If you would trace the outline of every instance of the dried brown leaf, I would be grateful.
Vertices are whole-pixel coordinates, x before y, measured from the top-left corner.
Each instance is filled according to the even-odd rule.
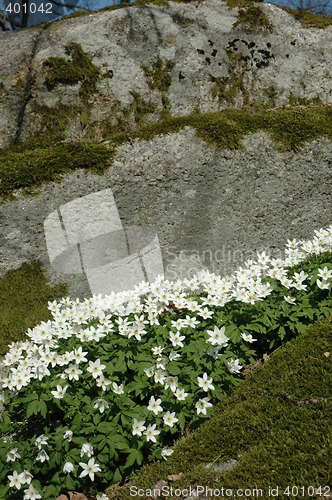
[[[183,475],[183,474],[181,471],[180,473],[171,475],[169,475],[167,479],[169,480],[167,481],[177,481],[181,479]]]

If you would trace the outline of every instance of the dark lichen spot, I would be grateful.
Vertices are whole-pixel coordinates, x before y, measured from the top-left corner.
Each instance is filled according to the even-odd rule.
[[[114,73],[112,69],[109,70],[104,73],[103,73],[102,77],[103,75],[103,78],[107,78],[112,79],[114,75]]]
[[[216,56],[218,51],[216,50],[218,49],[214,49],[211,54],[211,56],[215,57]]]
[[[0,82],[0,96],[2,96],[6,94],[6,90],[5,86],[3,82]]]
[[[179,81],[183,80],[184,78],[185,80],[185,76],[182,74],[181,70],[178,75]]]
[[[205,53],[203,49],[197,49],[197,52],[202,55],[206,54]]]
[[[171,14],[171,15],[173,22],[174,22],[183,28],[185,28],[194,22],[190,19],[185,17],[179,13],[174,13],[176,14]]]

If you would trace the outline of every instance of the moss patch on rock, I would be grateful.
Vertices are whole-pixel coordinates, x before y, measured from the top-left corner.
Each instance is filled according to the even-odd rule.
[[[79,95],[83,103],[87,104],[90,96],[96,91],[97,84],[101,77],[101,70],[97,66],[93,64],[91,56],[84,52],[82,46],[78,43],[73,41],[66,45],[65,49],[66,53],[71,60],[61,57],[51,57],[42,63],[46,73],[45,84],[50,91],[58,84],[74,85],[81,82]]]
[[[31,150],[8,149],[0,150],[0,196],[3,197],[9,196],[14,191],[20,188],[34,188],[41,185],[43,182],[60,179],[61,174],[77,169],[85,169],[89,168],[98,173],[104,172],[111,163],[114,152],[114,148],[99,144],[88,142],[84,143],[70,143],[64,144],[50,148],[38,148]]]
[[[227,110],[215,113],[203,114],[194,114],[189,116],[169,118],[158,123],[145,126],[140,130],[133,134],[135,138],[149,140],[160,134],[175,132],[187,126],[194,128],[198,136],[208,143],[220,149],[240,149],[242,139],[248,134],[263,131],[269,133],[280,149],[286,151],[297,151],[306,143],[322,137],[332,140],[332,106],[325,106],[307,107],[303,106],[292,109],[279,109],[271,111],[266,110],[255,112],[251,112],[247,110]]]
[[[243,59],[242,53],[232,52],[226,49],[228,59],[227,63],[228,67],[228,76],[214,78],[214,86],[212,92],[213,98],[218,98],[219,104],[226,103],[229,105],[234,105],[237,97],[240,93],[243,101],[243,106],[248,106],[250,102],[250,93],[245,83],[247,64]]]
[[[67,285],[63,284],[54,286],[50,286],[45,270],[40,262],[36,262],[23,264],[19,269],[9,271],[4,275],[0,277],[0,355],[6,354],[8,346],[11,342],[28,339],[25,335],[28,329],[38,324],[42,321],[46,321],[50,319],[51,315],[47,308],[48,301],[52,301],[67,295]]]
[[[132,90],[130,93],[134,99],[132,104],[129,109],[133,112],[136,125],[139,126],[143,125],[145,122],[147,117],[153,113],[156,109],[156,104],[151,100],[147,101],[142,98],[138,92]]]
[[[266,32],[268,31],[273,32],[273,24],[271,23],[261,7],[258,5],[253,3],[247,2],[247,6],[239,10],[238,18],[234,24],[233,28],[240,25],[246,28],[256,31],[261,31]]]
[[[48,181],[61,179],[61,174],[77,169],[90,169],[98,173],[102,173],[111,166],[115,152],[118,146],[134,139],[143,140],[150,140],[157,136],[176,132],[188,126],[193,128],[199,137],[212,146],[221,149],[242,149],[242,138],[249,134],[263,131],[269,133],[279,149],[285,151],[299,151],[305,143],[321,138],[332,140],[332,106],[314,105],[272,110],[236,110],[232,109],[206,114],[195,113],[189,116],[177,117],[167,117],[157,123],[144,124],[137,131],[128,131],[125,123],[120,131],[105,121],[102,134],[110,141],[108,145],[89,142],[75,143],[66,143],[52,147],[26,149],[26,145],[10,149],[0,150],[0,196],[7,197],[18,188],[32,188]]]
[[[150,66],[142,65],[142,67],[150,89],[153,90],[157,90],[162,93],[167,92],[172,82],[172,74],[171,72],[174,67],[175,63],[172,61],[163,61],[159,56],[156,61]]]
[[[65,140],[66,136],[66,131],[71,120],[74,120],[77,115],[82,109],[78,106],[70,106],[58,103],[58,104],[51,108],[45,105],[41,105],[34,102],[32,106],[32,111],[35,117],[35,120],[38,125],[38,130],[30,135],[24,142],[23,145],[24,149],[30,149],[47,147],[58,143]]]
[[[293,9],[289,7],[283,6],[278,6],[291,15],[297,20],[299,21],[304,28],[317,28],[324,29],[332,25],[332,16],[317,14],[311,12],[306,10],[299,10]]]
[[[330,397],[332,358],[323,354],[330,351],[332,336],[332,317],[314,326],[271,356],[269,360],[249,375],[227,400],[217,406],[214,415],[196,431],[177,442],[174,453],[167,461],[159,462],[144,467],[122,488],[111,487],[107,492],[111,498],[122,500],[129,498],[131,487],[152,489],[160,480],[168,481],[168,476],[183,473],[179,480],[168,485],[181,489],[199,484],[214,488],[262,488],[267,492],[270,485],[284,488],[278,498],[283,497],[283,490],[290,484],[308,487],[328,484],[329,474],[329,445],[327,437],[331,431],[330,413],[332,408]],[[233,470],[222,470],[222,464],[232,460],[238,460]],[[296,404],[283,393],[301,402],[310,400],[308,404]]]

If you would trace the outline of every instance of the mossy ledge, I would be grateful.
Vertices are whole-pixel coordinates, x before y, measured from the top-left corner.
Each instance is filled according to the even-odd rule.
[[[216,407],[215,414],[197,430],[176,443],[173,455],[165,462],[157,462],[144,467],[121,488],[114,486],[106,491],[112,499],[125,500],[130,497],[131,488],[152,488],[160,481],[167,481],[168,475],[184,473],[179,480],[168,485],[182,489],[199,484],[213,488],[262,488],[267,496],[268,486],[286,488],[288,484],[319,487],[329,483],[329,450],[328,437],[331,426],[330,412],[332,408],[329,391],[331,384],[331,357],[323,354],[330,351],[332,336],[332,317],[310,327],[304,334],[280,349],[243,381],[230,397]],[[214,467],[206,468],[207,463],[215,465],[234,459],[238,461],[234,470],[214,472]],[[317,403],[297,404],[282,396],[284,392],[299,401],[317,399]]]
[[[71,143],[63,144],[50,148],[38,148],[31,150],[8,149],[0,150],[0,196],[5,197],[10,195],[16,190],[22,188],[35,188],[48,181],[55,181],[60,180],[61,175],[76,169],[89,169],[96,172],[101,173],[111,165],[114,149],[105,145],[88,142],[82,143]]]
[[[187,126],[194,128],[198,136],[211,145],[220,149],[242,149],[241,140],[248,134],[263,131],[269,133],[281,151],[299,151],[305,142],[309,142],[322,137],[332,140],[332,106],[302,106],[289,108],[257,111],[241,110],[226,110],[219,112],[204,114],[196,113],[188,116],[167,118],[156,124],[147,125],[132,134],[132,138],[150,140],[157,135],[177,132]]]
[[[8,345],[12,342],[24,339],[28,328],[31,328],[42,321],[46,321],[52,317],[48,310],[47,305],[48,301],[52,301],[67,295],[67,285],[63,284],[56,285],[52,287],[49,283],[45,269],[41,263],[37,262],[31,263],[26,263],[17,269],[8,271],[7,273],[0,277],[0,355],[4,355],[8,349]]]
[[[299,21],[304,28],[317,28],[324,29],[332,25],[332,16],[317,14],[311,12],[306,10],[301,10],[293,9],[289,7],[281,6],[277,6],[284,10],[289,14],[293,16],[295,19]]]
[[[171,133],[175,133],[188,126],[196,130],[196,135],[212,146],[221,149],[242,149],[241,141],[248,134],[263,131],[269,133],[281,151],[299,151],[305,143],[321,138],[332,140],[332,107],[323,105],[311,106],[302,105],[287,109],[265,110],[260,111],[236,110],[228,110],[206,114],[196,113],[188,116],[167,118],[157,123],[144,125],[135,132],[122,131],[115,135],[112,128],[108,131],[106,124],[103,131],[107,144],[97,144],[90,142],[56,144],[53,148],[48,147],[31,149],[29,142],[18,147],[0,150],[0,196],[5,197],[10,195],[19,188],[30,188],[40,185],[44,182],[61,179],[61,174],[77,169],[89,169],[101,174],[110,167],[116,150],[118,146],[134,139],[143,140],[152,140],[155,136]]]

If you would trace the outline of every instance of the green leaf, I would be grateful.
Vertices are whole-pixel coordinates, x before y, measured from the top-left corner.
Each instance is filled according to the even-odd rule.
[[[143,455],[141,451],[137,449],[133,449],[128,456],[124,466],[125,469],[130,467],[134,465],[136,462],[138,465],[142,463],[143,457]]]
[[[72,422],[72,430],[76,430],[74,431],[80,430],[82,422],[82,414],[78,413],[74,418]]]
[[[99,432],[102,434],[108,435],[114,433],[115,429],[115,427],[112,423],[108,422],[100,422],[97,427],[98,432]]]
[[[34,393],[30,394],[22,399],[21,398],[21,402],[25,403],[35,400],[39,399],[38,398],[38,394],[36,392],[32,392]]]
[[[26,413],[26,417],[28,418],[33,414],[37,415],[39,411],[40,405],[39,407],[39,402],[38,400],[34,400],[28,405]]]
[[[285,328],[282,326],[281,326],[278,331],[279,336],[281,340],[283,340],[286,334]]]
[[[111,442],[115,449],[124,450],[126,449],[130,449],[129,443],[127,439],[123,436],[117,434],[111,437]]]
[[[186,419],[184,414],[181,412],[178,416],[178,422],[180,427],[182,431],[184,430],[185,426]]]
[[[116,483],[120,482],[122,478],[122,476],[120,472],[119,468],[117,468],[113,476],[113,482]]]
[[[75,490],[76,486],[76,484],[74,480],[69,476],[67,476],[66,479],[65,484],[66,488],[68,491],[72,491]]]
[[[39,401],[39,410],[41,414],[44,417],[42,418],[46,418],[47,411],[47,407],[44,401]]]
[[[95,425],[99,424],[99,423],[101,419],[101,415],[99,414],[94,414],[93,417],[93,421]]]
[[[167,365],[167,372],[171,375],[175,376],[180,374],[181,372],[181,368],[180,364],[175,362],[172,362]]]

